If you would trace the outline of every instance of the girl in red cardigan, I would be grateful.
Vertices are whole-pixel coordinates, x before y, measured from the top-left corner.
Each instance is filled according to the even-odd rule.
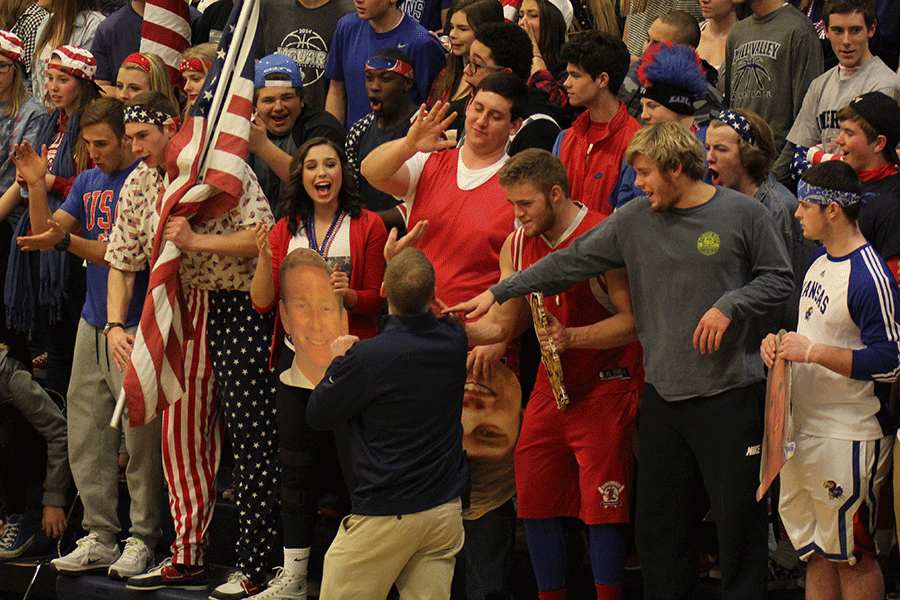
[[[340,295],[349,314],[349,333],[360,338],[373,337],[377,332],[375,318],[383,307],[380,291],[385,269],[383,252],[388,235],[379,216],[363,208],[343,150],[329,140],[320,137],[309,140],[298,149],[291,163],[290,179],[282,201],[282,217],[269,233],[264,226],[257,229],[257,239],[260,255],[251,288],[251,297],[258,311],[263,312],[273,309],[280,299],[279,272],[282,260],[292,249],[303,248],[315,250],[333,267],[331,281],[334,292]],[[321,491],[344,486],[336,457],[335,438],[331,433],[315,432],[306,424],[306,404],[312,389],[324,374],[324,368],[312,364],[313,370],[300,377],[288,378],[294,358],[294,348],[278,318],[273,343],[273,361],[281,375],[277,390],[277,416],[282,475],[282,515],[285,552],[284,568],[263,593],[265,597],[298,597],[305,591],[307,563]]]

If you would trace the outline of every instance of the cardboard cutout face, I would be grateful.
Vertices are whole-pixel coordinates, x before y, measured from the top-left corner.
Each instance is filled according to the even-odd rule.
[[[343,305],[343,298],[333,291],[329,273],[325,270],[311,265],[301,265],[286,273],[282,290],[281,316],[286,335],[286,344],[293,347],[295,354],[292,368],[281,375],[282,382],[297,387],[315,387],[321,380],[332,360],[331,344],[337,337],[348,333],[348,317]]]
[[[464,518],[474,519],[503,504],[515,493],[514,460],[514,451],[522,423],[521,389],[518,379],[504,363],[497,363],[493,379],[475,378],[470,371],[465,389],[462,418],[464,432],[463,445],[467,456],[471,477],[471,507],[464,512]]]

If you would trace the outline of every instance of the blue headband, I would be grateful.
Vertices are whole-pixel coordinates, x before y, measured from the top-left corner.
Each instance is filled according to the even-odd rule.
[[[750,123],[743,115],[733,110],[726,110],[720,113],[718,119],[736,131],[740,137],[752,146],[755,146],[755,135]]]
[[[147,106],[138,104],[126,107],[124,110],[124,123],[145,123],[155,125],[162,127],[172,116],[165,113],[157,113]]]
[[[797,183],[798,198],[804,201],[820,205],[827,205],[835,203],[843,207],[862,202],[864,205],[864,198],[859,194],[814,186],[802,180]]]

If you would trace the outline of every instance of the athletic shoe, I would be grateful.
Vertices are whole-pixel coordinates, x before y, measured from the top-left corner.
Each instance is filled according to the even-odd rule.
[[[219,600],[240,600],[248,598],[263,590],[265,584],[261,583],[253,584],[248,576],[237,570],[231,574],[226,582],[218,586],[210,595],[210,599]]]
[[[166,558],[162,563],[151,569],[146,573],[134,576],[128,579],[126,587],[130,589],[147,591],[168,588],[175,588],[189,590],[206,590],[208,585],[206,566],[188,565],[175,565],[170,558]]]
[[[126,581],[131,577],[144,573],[153,562],[154,557],[152,551],[146,543],[139,539],[134,537],[127,538],[125,547],[120,557],[108,570],[108,576],[112,579]]]
[[[276,576],[270,581],[268,586],[265,590],[250,598],[249,600],[307,600],[307,588],[306,581],[302,578],[290,575],[280,567],[276,569]]]
[[[116,562],[120,555],[120,551],[118,545],[109,548],[100,541],[96,532],[91,533],[77,541],[75,549],[67,555],[50,561],[59,573],[78,574],[101,570],[105,571]]]
[[[2,537],[0,537],[0,559],[7,559],[19,557],[31,546],[35,539],[35,534],[30,525],[22,514],[16,515],[9,515],[6,522]]]

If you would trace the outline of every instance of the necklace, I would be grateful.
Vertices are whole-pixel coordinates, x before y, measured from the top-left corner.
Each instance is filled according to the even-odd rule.
[[[315,230],[315,215],[311,214],[307,222],[307,236],[310,249],[314,250],[324,258],[327,254],[336,232],[340,227],[346,214],[344,211],[337,211],[331,224],[323,240],[321,247],[317,246]]]

